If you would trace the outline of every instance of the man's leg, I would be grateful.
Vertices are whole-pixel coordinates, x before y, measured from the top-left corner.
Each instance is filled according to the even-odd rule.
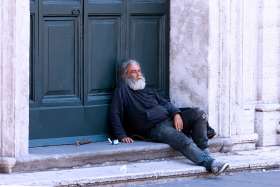
[[[204,152],[199,148],[196,145],[192,140],[191,138],[187,137],[184,133],[180,132],[177,131],[173,126],[173,122],[169,120],[167,120],[155,126],[155,127],[150,130],[149,136],[152,140],[169,144],[172,148],[180,152],[187,158],[194,162],[194,163],[198,165],[203,166],[209,171],[211,170],[211,165],[214,160],[211,156]]]
[[[184,108],[186,109],[182,109],[182,117],[184,126],[183,131],[186,135],[191,135],[192,138],[195,143],[199,148],[203,150],[207,148],[208,146],[207,127],[208,124],[207,117],[206,113],[202,111],[197,108]]]

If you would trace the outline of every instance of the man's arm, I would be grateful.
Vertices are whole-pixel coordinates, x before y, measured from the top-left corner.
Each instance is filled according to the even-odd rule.
[[[125,143],[133,143],[133,141],[131,138],[127,137],[125,130],[124,130],[122,122],[123,122],[123,114],[124,110],[122,94],[121,95],[121,90],[118,88],[117,88],[114,93],[112,100],[112,102],[110,112],[110,123],[113,136],[121,141]]]
[[[173,118],[176,114],[180,114],[181,113],[180,109],[176,107],[169,101],[161,96],[156,92],[154,93],[156,93],[156,97],[160,105],[161,105],[166,108],[166,109],[171,117]]]
[[[183,121],[180,114],[181,113],[180,109],[179,109],[176,107],[170,102],[169,101],[158,94],[156,92],[156,96],[158,100],[160,105],[164,106],[169,113],[169,115],[173,118],[174,126],[177,129],[175,130],[181,131],[183,128]]]
[[[123,116],[123,103],[120,91],[121,90],[117,88],[114,93],[113,95],[110,112],[110,124],[113,137],[121,140],[122,138],[126,137],[126,134],[122,124]]]

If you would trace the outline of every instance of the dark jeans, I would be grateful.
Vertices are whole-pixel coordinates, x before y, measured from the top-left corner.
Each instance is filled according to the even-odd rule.
[[[197,109],[188,108],[188,109],[182,111],[181,115],[183,119],[184,127],[183,131],[179,132],[174,128],[173,124],[173,120],[171,119],[166,120],[156,125],[151,129],[150,129],[148,137],[152,140],[155,141],[169,144],[172,148],[182,153],[185,157],[189,159],[198,165],[203,166],[208,170],[210,170],[211,165],[214,159],[209,155],[201,150],[208,147],[207,143],[208,143],[206,128],[207,124],[207,119],[204,113]]]
[[[192,138],[195,143],[200,149],[204,149],[208,147],[208,143],[207,130],[208,121],[206,113],[204,111],[200,110],[197,108],[181,108],[181,116],[183,120],[183,124],[184,126],[182,132],[183,130],[183,133]]]

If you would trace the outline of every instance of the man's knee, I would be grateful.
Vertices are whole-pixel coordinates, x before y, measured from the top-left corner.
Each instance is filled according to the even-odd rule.
[[[197,120],[203,120],[207,121],[208,120],[208,116],[207,116],[206,112],[205,112],[199,108],[193,108],[192,110],[192,114],[194,117],[195,122]]]
[[[191,130],[192,129],[194,124],[195,124],[199,121],[207,122],[208,118],[206,113],[202,110],[198,108],[181,108],[181,113],[184,125],[184,128],[186,132]]]
[[[198,114],[199,118],[204,120],[207,121],[208,120],[208,116],[207,116],[206,112],[205,112],[202,110],[198,109]]]

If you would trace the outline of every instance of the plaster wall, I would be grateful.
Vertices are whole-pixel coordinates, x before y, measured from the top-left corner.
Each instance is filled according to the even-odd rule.
[[[170,95],[172,102],[174,102],[176,106],[183,107],[199,107],[205,110],[208,110],[208,56],[208,51],[209,43],[208,45],[209,33],[209,8],[208,1],[202,0],[198,0],[194,1],[190,0],[172,0],[170,6],[170,60]]]

